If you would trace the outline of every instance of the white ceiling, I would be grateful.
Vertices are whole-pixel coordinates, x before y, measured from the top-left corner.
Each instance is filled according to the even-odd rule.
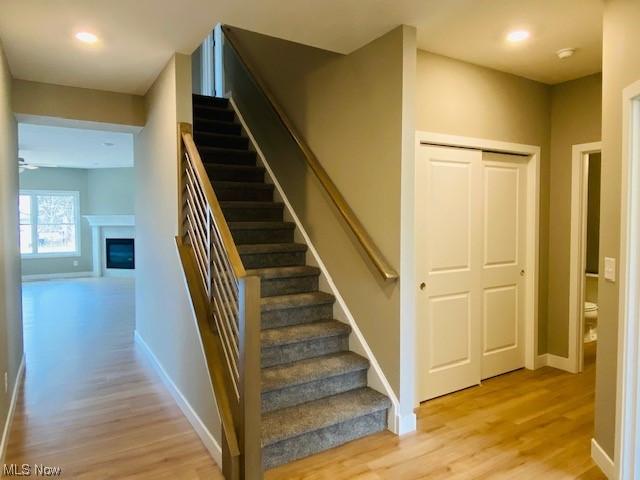
[[[0,33],[13,75],[21,79],[139,94],[144,93],[173,52],[191,53],[215,23],[220,22],[343,53],[351,52],[400,24],[417,26],[419,48],[550,83],[560,82],[600,70],[602,0],[241,0],[1,0]],[[523,27],[531,29],[533,36],[527,44],[508,49],[503,40],[507,30]],[[95,46],[81,45],[72,35],[81,29],[96,33],[102,40]],[[561,63],[554,52],[565,47],[578,47],[577,55]]]
[[[63,127],[20,123],[18,127],[19,141],[19,155],[28,164],[46,167],[87,168],[103,168],[132,167],[134,162],[133,153],[133,135],[129,133]],[[113,144],[105,147],[104,143]]]

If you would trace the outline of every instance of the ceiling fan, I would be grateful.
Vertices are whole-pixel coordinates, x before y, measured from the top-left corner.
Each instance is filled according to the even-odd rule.
[[[21,173],[25,171],[26,170],[35,170],[39,168],[38,166],[29,164],[21,157],[18,158],[19,173]]]

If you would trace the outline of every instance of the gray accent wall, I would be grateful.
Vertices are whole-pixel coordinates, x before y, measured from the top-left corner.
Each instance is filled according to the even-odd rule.
[[[20,261],[18,243],[18,215],[17,192],[18,188],[17,147],[17,126],[11,107],[11,73],[0,41],[0,251],[0,429],[4,429],[8,416],[12,394],[15,388],[20,364],[23,354]],[[8,381],[8,388],[5,392],[3,379],[6,371]],[[4,452],[0,450],[0,464],[2,464]]]
[[[20,174],[20,190],[28,190],[79,191],[80,215],[101,214],[134,214],[134,172],[132,168],[93,169],[41,168],[36,170],[26,170]],[[81,217],[81,256],[38,258],[22,258],[22,275],[33,275],[66,274],[70,273],[87,272],[92,271],[92,245],[91,228],[86,220]]]

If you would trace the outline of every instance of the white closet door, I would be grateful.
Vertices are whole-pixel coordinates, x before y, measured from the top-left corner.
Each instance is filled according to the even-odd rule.
[[[417,153],[416,177],[417,281],[425,284],[418,294],[417,312],[419,392],[419,400],[425,400],[481,383],[481,316],[482,248],[477,235],[482,229],[482,151],[426,146],[420,146]]]
[[[525,276],[526,246],[526,158],[514,155],[484,153],[482,165],[482,188],[483,224],[480,238],[483,244],[482,263],[482,379],[494,376],[524,367]]]

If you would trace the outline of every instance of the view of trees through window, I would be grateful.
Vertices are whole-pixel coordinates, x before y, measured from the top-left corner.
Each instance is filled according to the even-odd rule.
[[[78,210],[78,192],[21,192],[19,199],[20,223],[20,247],[22,255],[78,253],[77,228],[76,221]]]

